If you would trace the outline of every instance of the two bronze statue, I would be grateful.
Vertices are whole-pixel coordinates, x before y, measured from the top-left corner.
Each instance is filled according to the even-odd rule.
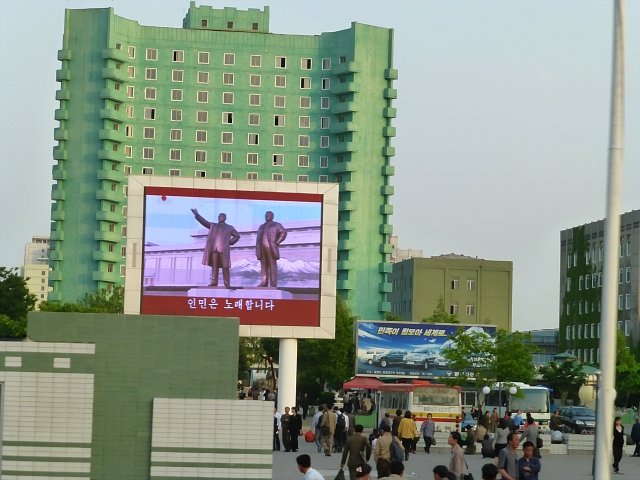
[[[219,271],[222,267],[224,287],[230,288],[230,247],[239,241],[240,236],[234,227],[226,223],[226,213],[219,213],[217,223],[210,222],[200,215],[196,209],[191,209],[196,219],[201,225],[209,230],[205,246],[202,263],[212,268],[211,286],[218,286]],[[268,210],[265,214],[265,222],[258,228],[256,240],[256,258],[261,262],[261,282],[258,287],[277,287],[277,261],[280,257],[279,246],[287,237],[287,232],[281,224],[273,220],[274,213]]]

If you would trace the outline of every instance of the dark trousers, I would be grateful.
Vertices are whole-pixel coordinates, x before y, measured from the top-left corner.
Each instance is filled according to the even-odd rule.
[[[405,460],[409,460],[409,455],[412,450],[414,439],[412,438],[407,439],[402,437],[401,442],[405,451]]]
[[[619,447],[614,447],[613,450],[613,468],[616,473],[619,469],[619,463],[622,457],[623,451],[623,447],[621,446]]]
[[[426,453],[430,453],[430,447],[432,444],[432,437],[426,437],[426,436],[422,438],[424,438],[425,446],[424,448]]]
[[[281,448],[279,434],[276,432],[274,432],[273,441],[273,450],[278,451],[280,451]]]
[[[284,448],[287,452],[291,450],[291,439],[290,432],[287,430],[283,430],[282,433],[282,441]]]
[[[634,456],[640,456],[640,440],[639,440],[635,442],[635,449],[633,453]]]
[[[290,432],[289,437],[290,435],[290,449],[295,452],[298,451],[298,436],[297,432]]]

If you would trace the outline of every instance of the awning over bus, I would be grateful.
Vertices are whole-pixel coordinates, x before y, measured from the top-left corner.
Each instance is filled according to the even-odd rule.
[[[387,384],[373,377],[363,377],[355,376],[348,381],[343,384],[343,390],[356,389],[363,389],[378,390]]]

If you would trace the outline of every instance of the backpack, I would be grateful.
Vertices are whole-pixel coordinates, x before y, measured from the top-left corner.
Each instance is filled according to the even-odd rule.
[[[320,415],[317,422],[316,427],[317,429],[321,429],[322,426],[323,416],[324,415]]]
[[[391,443],[390,446],[390,460],[393,461],[403,462],[405,458],[405,455],[402,449],[397,443],[395,438],[393,438]]]
[[[338,414],[337,417],[336,428],[336,432],[342,432],[345,430],[346,422],[344,416],[344,414]]]

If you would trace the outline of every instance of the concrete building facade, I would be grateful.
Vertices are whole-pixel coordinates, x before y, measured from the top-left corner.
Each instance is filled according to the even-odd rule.
[[[600,220],[561,231],[560,238],[560,287],[559,324],[559,348],[561,352],[569,352],[585,363],[599,364],[599,344],[604,251],[605,220]],[[622,331],[627,338],[627,346],[637,346],[640,339],[640,321],[638,315],[640,292],[640,209],[621,214],[619,253],[618,288],[618,329]]]
[[[48,281],[49,277],[49,236],[33,236],[30,243],[26,244],[25,248],[24,263],[22,269],[22,275],[26,280],[26,284],[30,293],[36,296],[36,310],[41,302],[47,300],[50,289]]]
[[[453,254],[435,257],[410,259],[394,264],[391,277],[393,289],[390,299],[392,306],[392,313],[408,321],[420,322],[424,318],[431,316],[442,300],[446,312],[456,315],[461,324],[473,324],[494,325],[501,329],[512,331],[512,278],[513,266],[511,261],[494,261]]]
[[[363,318],[380,318],[391,308],[386,297],[391,290],[389,261],[393,188],[391,184],[394,128],[391,124],[397,112],[391,104],[398,94],[392,84],[399,74],[392,66],[393,30],[355,23],[345,30],[314,35],[285,35],[269,33],[269,9],[240,11],[234,8],[216,9],[191,3],[182,28],[147,26],[116,16],[111,8],[66,11],[63,47],[57,54],[62,66],[57,70],[59,107],[54,114],[59,123],[53,135],[58,144],[54,149],[51,230],[51,300],[75,301],[88,292],[124,284],[128,174],[268,180],[287,182],[335,182],[340,184],[338,248],[328,260],[337,264],[337,288],[354,313]]]
[[[423,251],[419,249],[403,249],[399,248],[399,240],[397,236],[391,236],[390,241],[392,248],[390,256],[390,262],[393,264],[405,260],[418,257],[419,258],[423,256]]]

